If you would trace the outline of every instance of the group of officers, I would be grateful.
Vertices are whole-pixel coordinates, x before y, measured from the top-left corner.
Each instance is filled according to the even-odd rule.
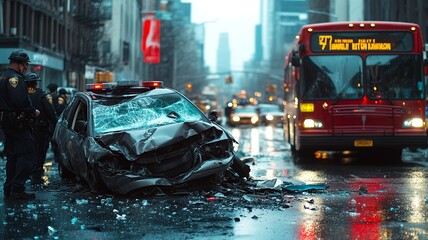
[[[22,50],[17,50],[12,52],[9,57],[10,63],[8,69],[0,76],[0,123],[4,134],[5,140],[4,154],[7,160],[6,165],[6,179],[3,188],[5,198],[16,199],[32,199],[37,198],[35,194],[26,191],[25,186],[26,181],[30,179],[32,184],[42,184],[44,171],[43,166],[49,145],[58,117],[67,105],[67,101],[64,90],[57,93],[58,84],[49,84],[48,88],[51,93],[47,93],[38,87],[38,84],[41,80],[37,74],[31,72],[27,72],[30,61],[28,54]]]

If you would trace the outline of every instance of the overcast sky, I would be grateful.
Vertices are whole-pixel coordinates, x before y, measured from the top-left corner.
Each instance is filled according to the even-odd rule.
[[[192,3],[192,22],[197,23],[205,23],[205,60],[211,71],[216,71],[216,53],[218,45],[218,40],[220,32],[229,32],[229,45],[231,52],[231,70],[242,70],[244,62],[250,60],[254,53],[254,39],[255,25],[260,23],[260,9],[259,0],[183,0],[183,2],[188,2]]]

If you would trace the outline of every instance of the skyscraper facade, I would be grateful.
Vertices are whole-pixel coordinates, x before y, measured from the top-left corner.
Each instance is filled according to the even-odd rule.
[[[217,72],[220,73],[225,73],[230,72],[231,68],[231,54],[229,46],[229,37],[228,33],[223,32],[225,33],[220,33],[219,38],[217,52]]]

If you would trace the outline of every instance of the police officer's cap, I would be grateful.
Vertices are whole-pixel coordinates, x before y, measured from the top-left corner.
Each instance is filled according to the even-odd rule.
[[[22,50],[14,50],[10,55],[8,59],[15,62],[24,63],[29,63],[30,61],[28,54]]]
[[[25,76],[25,82],[37,81],[41,81],[40,77],[36,74],[31,72],[29,74],[28,72]]]

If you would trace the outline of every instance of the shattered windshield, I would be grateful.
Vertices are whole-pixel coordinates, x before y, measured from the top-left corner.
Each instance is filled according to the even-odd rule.
[[[172,94],[145,96],[140,96],[116,103],[107,105],[100,102],[94,102],[93,107],[94,130],[97,134],[115,131],[124,131],[132,129],[148,129],[164,125],[184,122],[205,120],[204,115],[191,103],[177,94],[172,93]]]
[[[421,62],[419,55],[371,55],[367,57],[367,69],[366,73],[369,85],[368,86],[368,97],[374,99],[422,99],[424,96],[424,85],[423,85],[421,65],[417,63]]]
[[[326,55],[321,56],[310,56],[303,59],[303,80],[301,88],[303,98],[307,100],[315,100],[334,99],[338,98],[345,99],[357,99],[363,97],[362,78],[362,72],[363,62],[361,57],[357,55]]]

